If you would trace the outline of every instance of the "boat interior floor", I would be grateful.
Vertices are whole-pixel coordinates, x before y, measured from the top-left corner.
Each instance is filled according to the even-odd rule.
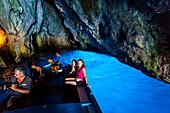
[[[53,113],[68,113],[72,112],[77,113],[101,113],[101,111],[90,89],[86,86],[84,86],[78,87],[76,81],[75,76],[69,75],[68,76],[69,71],[67,69],[60,72],[57,74],[54,72],[50,70],[44,71],[45,75],[44,73],[43,79],[39,80],[38,82],[34,82],[32,90],[29,95],[30,100],[25,102],[28,103],[18,109],[14,109],[10,111],[7,110],[7,108],[2,108],[5,109],[1,112],[17,113],[19,112],[30,113],[35,113],[39,112],[44,113],[48,112]]]
[[[66,71],[60,72],[62,73],[55,74],[55,73],[51,71],[47,71],[44,76],[43,79],[35,83],[34,84],[31,92],[30,95],[32,99],[29,105],[23,107],[29,107],[41,105],[50,104],[55,104],[72,103],[80,103],[79,94],[78,96],[77,85],[65,84],[65,76],[67,72]],[[6,111],[8,109],[5,109],[5,113]],[[74,81],[75,83],[75,80]]]

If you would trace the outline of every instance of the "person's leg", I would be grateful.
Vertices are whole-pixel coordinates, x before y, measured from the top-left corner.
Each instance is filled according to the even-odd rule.
[[[54,72],[54,66],[51,66],[50,69],[52,69]]]
[[[23,107],[28,107],[33,105],[33,101],[32,97],[33,99],[32,94],[28,94],[30,95],[27,95],[23,97],[22,96],[23,103]]]
[[[7,103],[7,108],[8,110],[12,110],[14,108],[12,108],[14,104],[14,99],[16,99],[12,96],[11,96]]]
[[[56,66],[55,65],[54,70],[56,73],[57,75],[58,73],[59,66]]]
[[[21,99],[17,96],[11,96],[8,102],[7,103],[7,109],[10,110],[14,110],[20,108],[22,104]]]

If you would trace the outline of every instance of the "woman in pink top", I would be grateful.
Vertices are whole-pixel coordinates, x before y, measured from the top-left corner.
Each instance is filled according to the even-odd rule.
[[[87,86],[91,86],[87,84],[86,71],[85,65],[83,60],[81,59],[79,59],[78,62],[77,76],[76,81],[77,81],[77,85],[80,86],[84,84],[85,82]]]

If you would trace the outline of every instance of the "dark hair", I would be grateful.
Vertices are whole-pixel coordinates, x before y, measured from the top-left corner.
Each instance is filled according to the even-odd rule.
[[[74,58],[72,61],[73,62],[74,61],[76,65],[75,68],[77,66],[77,62]],[[73,64],[72,62],[72,66],[73,68]]]
[[[18,66],[20,67],[16,67],[15,70],[18,70],[21,75],[22,72],[25,76],[26,72],[26,68],[22,66]]]
[[[78,73],[82,68],[83,67],[85,67],[85,63],[84,63],[83,59],[80,59],[77,61],[81,61],[83,64],[79,70],[78,69]]]
[[[31,61],[27,63],[27,65],[30,69],[31,67],[31,66],[35,65],[35,62],[33,61]]]
[[[82,61],[83,64],[82,67],[86,65],[85,64],[83,60],[84,59],[80,59],[77,61]]]
[[[55,52],[58,53],[60,56],[60,51],[57,51],[59,52]]]

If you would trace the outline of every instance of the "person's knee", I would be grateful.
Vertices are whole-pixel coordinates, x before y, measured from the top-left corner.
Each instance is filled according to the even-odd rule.
[[[11,96],[7,103],[7,108],[8,110],[12,110],[13,105],[14,107],[15,98],[12,96]]]
[[[23,102],[23,98],[15,97],[16,96],[11,96],[7,103],[7,109],[10,110],[14,110],[22,107],[24,103]]]
[[[59,68],[59,66],[56,66],[57,71]]]
[[[52,66],[49,68],[53,70],[54,68],[54,66]]]
[[[7,108],[8,110],[12,110],[16,109],[14,103],[9,103],[11,104],[7,104]]]
[[[11,103],[9,104],[7,104],[7,108],[12,106],[14,104]]]
[[[59,69],[59,66],[55,66],[54,69],[57,70]]]

